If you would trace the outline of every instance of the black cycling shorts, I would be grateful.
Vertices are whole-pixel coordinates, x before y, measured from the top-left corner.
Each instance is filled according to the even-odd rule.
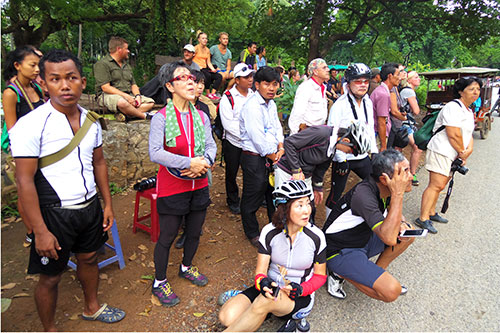
[[[299,311],[305,308],[310,304],[311,300],[311,296],[309,295],[307,296],[303,296],[299,297],[294,301],[295,303],[293,310],[288,314],[283,316],[277,317],[279,318],[287,320],[292,318],[293,315]],[[251,287],[243,291],[242,294],[245,295],[252,303],[260,293],[260,291],[254,286]]]
[[[36,250],[36,234],[32,242],[28,269],[28,274],[34,274],[57,275],[63,272],[67,265],[71,252],[76,253],[89,253],[94,252],[101,248],[108,239],[107,232],[103,232],[103,212],[99,201],[96,194],[94,197],[88,200],[90,204],[84,208],[78,209],[69,209],[61,207],[40,208],[43,219],[48,229],[57,239],[61,249],[58,253],[59,260],[39,256]]]
[[[192,191],[189,191],[159,198],[157,200],[157,210],[159,214],[166,215],[185,215],[192,211],[199,211],[207,209],[211,202],[209,192],[209,187],[207,186],[200,189]]]

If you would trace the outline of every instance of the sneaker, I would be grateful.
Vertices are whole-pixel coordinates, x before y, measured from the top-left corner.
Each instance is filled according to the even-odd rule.
[[[419,186],[419,182],[416,176],[417,175],[413,175],[412,184],[414,186]]]
[[[186,235],[184,231],[179,237],[174,246],[176,247],[174,248],[180,249],[184,247],[185,239],[186,241]]]
[[[290,319],[278,329],[277,332],[296,332],[297,328],[297,325],[294,319]]]
[[[161,304],[169,307],[174,306],[180,302],[180,300],[174,292],[173,292],[169,282],[165,281],[167,282],[161,283],[157,288],[153,287],[152,290],[152,294],[157,297]]]
[[[408,288],[406,286],[402,285],[401,285],[401,291],[400,295],[403,296],[401,295],[406,295],[408,291]]]
[[[217,304],[221,306],[226,303],[229,299],[241,293],[243,291],[235,290],[229,290],[220,294],[217,301]]]
[[[197,267],[191,265],[187,271],[183,272],[182,273],[181,266],[179,268],[179,276],[187,279],[197,286],[204,286],[208,283],[208,279],[204,275],[199,272]]]
[[[341,299],[345,299],[346,298],[346,294],[344,290],[343,291],[343,286],[346,280],[342,278],[337,275],[333,272],[330,272],[328,276],[328,293],[334,297]]]
[[[444,223],[448,223],[448,220],[445,218],[441,216],[436,213],[436,214],[429,217],[430,220],[435,222]]]
[[[151,120],[156,113],[150,112],[145,112],[145,120]]]
[[[24,243],[23,241],[23,246],[26,247],[30,247],[32,244],[34,236],[34,233],[29,233],[31,234],[26,233]]]
[[[228,205],[230,211],[234,214],[239,215],[241,213],[239,204],[234,204],[232,205]]]
[[[415,224],[421,228],[423,229],[427,229],[430,233],[436,234],[437,232],[437,230],[433,225],[432,221],[430,220],[421,221],[419,217],[415,220]]]

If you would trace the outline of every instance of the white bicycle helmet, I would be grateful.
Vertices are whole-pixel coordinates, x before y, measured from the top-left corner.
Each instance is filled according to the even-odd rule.
[[[273,195],[273,202],[275,207],[281,204],[286,204],[290,200],[292,200],[308,196],[312,201],[312,191],[310,187],[302,180],[290,180],[282,183],[279,187],[274,190]]]
[[[353,155],[363,154],[367,153],[371,150],[370,135],[365,124],[359,121],[355,121],[347,129],[344,135],[340,139],[338,143],[350,146],[352,150]],[[348,138],[350,141],[349,143],[339,142],[344,138]]]

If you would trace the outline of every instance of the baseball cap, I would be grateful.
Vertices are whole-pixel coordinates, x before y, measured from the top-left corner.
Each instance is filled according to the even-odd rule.
[[[244,63],[240,63],[236,65],[234,69],[234,77],[245,77],[255,72],[253,69],[249,68],[250,67],[246,64]]]
[[[187,51],[195,53],[195,49],[193,45],[191,44],[186,44],[183,49],[185,50],[189,50]]]

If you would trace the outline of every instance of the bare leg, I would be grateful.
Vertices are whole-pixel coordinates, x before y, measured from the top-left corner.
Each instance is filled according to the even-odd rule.
[[[100,309],[100,306],[98,302],[97,297],[99,278],[99,273],[97,261],[97,255],[96,251],[91,253],[82,253],[76,254],[77,264],[77,276],[81,284],[84,294],[85,301],[84,314],[87,315],[92,315]]]
[[[376,262],[377,265],[385,269],[387,269],[387,268],[391,262],[401,254],[413,243],[414,239],[413,238],[409,238],[403,240],[398,244],[393,247],[387,247],[380,255]]]
[[[241,332],[256,331],[261,325],[265,319],[268,313],[272,313],[278,316],[282,316],[289,313],[293,310],[295,303],[283,292],[279,292],[277,300],[267,298],[262,295],[258,296],[251,305],[247,307],[245,311],[227,327],[226,331],[233,332]],[[241,295],[243,297],[247,296]]]
[[[409,136],[409,143],[411,147],[412,151],[410,159],[410,170],[413,176],[416,173],[419,162],[422,152],[415,143],[414,139],[413,134]]]
[[[430,170],[429,179],[429,183],[422,196],[420,218],[423,221],[428,220],[430,215],[434,215],[436,211],[436,206],[439,195],[439,193],[443,190],[450,179],[451,178],[431,171]]]
[[[386,302],[391,302],[397,299],[401,292],[401,286],[399,282],[391,275],[387,272],[384,272],[375,282],[372,288],[351,280],[347,279],[350,282],[359,290],[368,296],[372,298]]]
[[[118,101],[117,106],[117,107],[120,111],[121,112],[130,117],[140,118],[141,119],[145,119],[146,116],[143,111],[139,110],[141,109],[133,106],[124,99],[123,98]],[[149,104],[153,104],[151,103],[146,103]]]
[[[57,331],[55,324],[55,313],[57,301],[58,293],[58,284],[61,279],[62,273],[55,276],[51,276],[43,274],[40,274],[40,279],[35,289],[35,302],[37,307],[37,311],[45,331]]]

